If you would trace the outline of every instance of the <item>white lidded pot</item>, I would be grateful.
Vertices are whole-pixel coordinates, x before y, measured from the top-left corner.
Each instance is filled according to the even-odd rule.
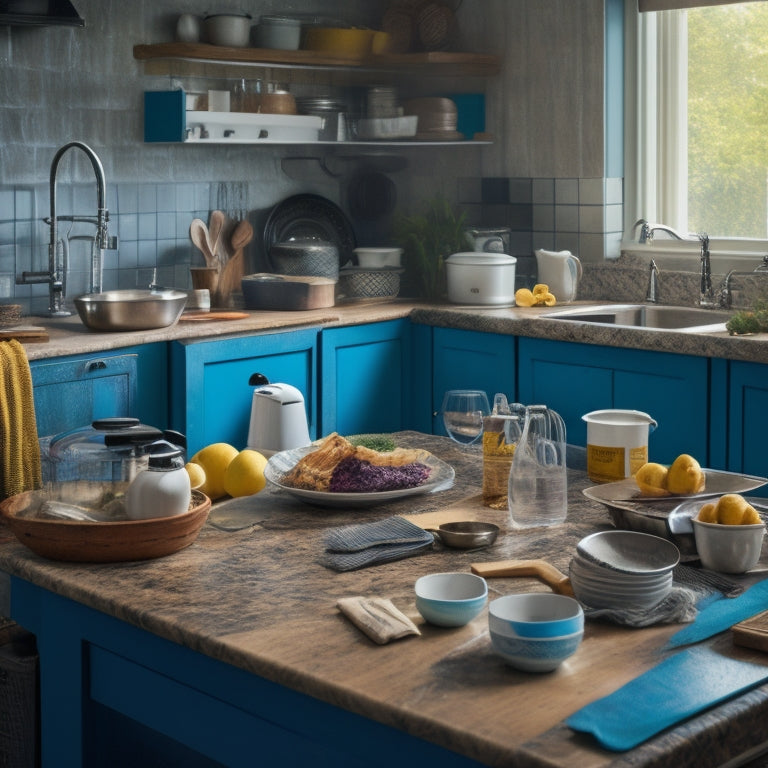
[[[480,252],[459,252],[451,255],[445,260],[448,298],[451,303],[471,305],[510,306],[514,304],[516,258],[505,254]]]
[[[170,517],[188,512],[191,499],[191,487],[189,475],[185,468],[184,455],[181,449],[165,441],[158,441],[149,447],[148,467],[138,473],[125,491],[125,503],[126,513],[129,519],[138,520]]]
[[[641,466],[648,462],[648,436],[657,426],[657,422],[647,413],[634,410],[607,409],[590,412],[581,417],[587,424],[587,474],[593,482],[601,483],[618,481],[633,476]]]
[[[278,383],[258,386],[253,393],[251,415],[247,445],[249,449],[256,450],[267,456],[282,451],[307,446],[310,442],[304,399],[301,391],[291,385]]]

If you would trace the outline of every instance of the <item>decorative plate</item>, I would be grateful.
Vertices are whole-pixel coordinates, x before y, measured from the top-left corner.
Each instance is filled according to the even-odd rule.
[[[270,457],[265,469],[265,476],[268,481],[282,490],[303,501],[320,506],[333,507],[349,507],[370,506],[396,500],[410,496],[436,492],[450,488],[453,484],[455,472],[452,467],[430,453],[422,462],[433,470],[426,483],[419,486],[391,491],[350,493],[318,491],[291,487],[281,481],[303,456],[318,448],[316,444],[306,447],[283,451]]]
[[[332,243],[338,248],[340,265],[346,264],[353,256],[353,251],[356,246],[355,236],[351,224],[341,209],[334,203],[320,196],[312,194],[300,194],[286,199],[274,207],[270,213],[266,222],[263,237],[264,252],[271,270],[275,270],[270,261],[269,253],[272,245],[294,239],[316,239]]]

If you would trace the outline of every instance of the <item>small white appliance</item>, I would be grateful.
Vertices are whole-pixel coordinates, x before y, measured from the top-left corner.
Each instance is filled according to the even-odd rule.
[[[279,452],[309,445],[311,441],[309,436],[307,419],[303,394],[296,388],[287,384],[277,383],[258,386],[253,393],[251,415],[247,445],[249,449],[256,450],[267,456]]]
[[[514,305],[515,283],[515,270],[516,258],[505,254],[488,252],[459,252],[451,255],[445,260],[448,298],[451,303],[469,305],[510,306]]]

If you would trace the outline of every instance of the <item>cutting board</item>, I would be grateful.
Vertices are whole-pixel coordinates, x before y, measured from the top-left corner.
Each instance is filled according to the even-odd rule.
[[[179,319],[181,321],[188,322],[202,322],[226,320],[234,320],[245,319],[250,316],[248,312],[226,311],[213,311],[207,312],[183,313]]]
[[[736,624],[732,628],[732,632],[733,642],[737,645],[747,647],[766,652],[768,649],[768,610]]]
[[[0,329],[0,340],[5,340],[16,339],[22,343],[28,343],[49,342],[49,335],[48,330],[42,327],[27,325],[21,325],[13,327]]]

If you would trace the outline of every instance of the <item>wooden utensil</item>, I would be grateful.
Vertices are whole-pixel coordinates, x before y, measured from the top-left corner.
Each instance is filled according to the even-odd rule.
[[[183,313],[180,317],[180,321],[205,322],[223,320],[235,320],[248,318],[250,316],[248,312],[228,311],[212,311],[208,312],[203,312]]]
[[[229,300],[231,293],[239,287],[241,279],[244,275],[243,260],[243,251],[239,248],[226,263],[222,270],[217,291],[218,301],[221,306],[226,306]]]
[[[190,229],[190,236],[193,243],[202,253],[208,267],[218,267],[218,262],[211,248],[209,233],[207,226],[202,220],[196,218],[191,222]]]
[[[211,251],[223,266],[224,261],[221,258],[219,247],[222,235],[227,219],[226,215],[221,210],[215,210],[211,212],[209,223],[209,239]]]
[[[500,577],[532,576],[537,578],[552,589],[555,593],[574,597],[570,579],[555,567],[546,561],[538,559],[536,560],[511,560],[472,564],[471,571],[476,574],[485,578]]]

